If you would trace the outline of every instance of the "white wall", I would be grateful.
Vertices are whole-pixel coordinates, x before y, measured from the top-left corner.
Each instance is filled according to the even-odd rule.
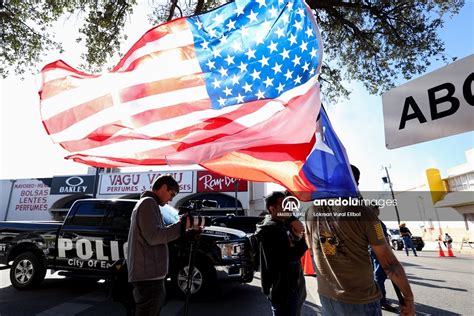
[[[10,193],[13,180],[0,180],[0,221],[4,221],[6,218],[9,196]]]

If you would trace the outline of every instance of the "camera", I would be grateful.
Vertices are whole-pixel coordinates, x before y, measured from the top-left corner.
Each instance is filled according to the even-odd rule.
[[[206,200],[190,200],[184,205],[179,208],[179,215],[188,214],[192,225],[192,229],[198,229],[204,226],[211,226],[212,219],[209,217],[200,215],[199,213],[203,207],[216,207],[217,203],[216,201]]]

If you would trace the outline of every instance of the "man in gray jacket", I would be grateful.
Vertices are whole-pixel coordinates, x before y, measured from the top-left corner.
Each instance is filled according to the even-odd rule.
[[[183,235],[186,229],[190,228],[190,222],[188,217],[184,216],[175,224],[165,226],[159,206],[163,206],[172,200],[179,191],[179,185],[171,175],[164,175],[159,177],[154,181],[151,191],[145,191],[133,210],[128,238],[128,281],[134,285],[133,295],[136,306],[135,315],[159,315],[165,299],[165,279],[168,272],[168,266],[169,256],[167,243],[176,239]]]

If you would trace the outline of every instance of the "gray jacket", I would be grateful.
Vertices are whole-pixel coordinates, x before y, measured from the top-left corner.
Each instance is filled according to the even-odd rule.
[[[136,205],[132,213],[129,233],[128,238],[127,262],[128,266],[128,281],[132,282],[150,280],[164,279],[168,272],[168,266],[169,256],[167,243],[180,237],[183,228],[181,222],[167,226],[164,226],[161,212],[159,206],[159,198],[152,191],[145,191]]]

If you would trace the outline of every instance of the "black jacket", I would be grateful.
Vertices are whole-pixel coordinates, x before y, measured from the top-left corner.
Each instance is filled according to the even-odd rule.
[[[268,215],[262,223],[257,225],[256,236],[259,243],[260,266],[262,290],[265,295],[270,296],[271,299],[282,299],[288,297],[290,289],[295,289],[298,285],[298,279],[301,274],[301,268],[300,259],[308,248],[304,239],[297,241],[293,241],[294,246],[290,246],[290,241],[289,236],[290,232],[288,222],[272,219]]]

